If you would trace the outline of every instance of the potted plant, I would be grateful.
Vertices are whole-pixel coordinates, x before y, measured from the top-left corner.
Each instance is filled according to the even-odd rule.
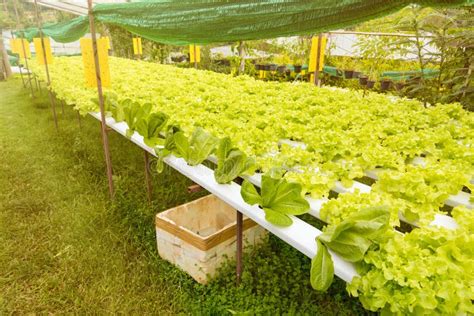
[[[378,74],[376,70],[374,69],[372,69],[368,77],[367,84],[367,88],[372,89],[374,87],[375,83],[376,82],[378,78]]]
[[[359,77],[359,84],[363,86],[367,85],[368,80],[368,76],[367,76],[363,74],[362,73]]]
[[[348,57],[343,57],[342,64],[341,62],[341,67],[343,70],[344,74],[344,78],[348,79],[352,79],[354,76],[354,62],[352,58]]]
[[[384,91],[388,90],[390,87],[392,81],[391,80],[387,78],[383,78],[380,83],[381,83],[381,90]]]

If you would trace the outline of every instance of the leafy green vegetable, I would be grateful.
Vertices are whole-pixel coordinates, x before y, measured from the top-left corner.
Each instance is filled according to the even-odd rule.
[[[224,137],[226,138],[221,139],[218,147],[216,153],[218,160],[217,167],[214,174],[215,178],[218,183],[229,183],[240,175],[245,174],[249,175],[254,173],[256,165],[254,158],[249,158],[241,151],[236,148],[232,147],[231,141],[229,137]]]
[[[261,194],[259,194],[253,185],[245,179],[241,188],[241,194],[245,202],[252,205],[258,203],[265,212],[267,221],[279,226],[290,226],[292,223],[292,219],[287,215],[300,215],[309,211],[309,204],[302,196],[302,189],[300,184],[288,182],[286,179],[281,178],[276,179],[266,174],[262,176]]]
[[[144,116],[136,122],[136,131],[144,137],[144,143],[149,146],[153,147],[161,143],[163,143],[160,137],[160,133],[165,126],[168,120],[168,116],[163,113],[151,113],[149,116]]]
[[[371,207],[355,213],[339,224],[335,225],[329,225],[326,229],[324,233],[317,237],[318,253],[312,262],[311,275],[311,279],[316,281],[311,283],[315,289],[328,288],[327,280],[332,280],[334,272],[324,265],[321,257],[326,254],[321,253],[320,247],[330,249],[349,262],[358,262],[362,261],[369,248],[373,243],[383,239],[384,234],[391,228],[389,224],[390,212],[384,207]],[[327,253],[328,257],[331,254]],[[325,275],[329,273],[332,275]]]
[[[163,171],[164,166],[163,161],[165,157],[169,155],[175,150],[176,150],[176,145],[174,139],[175,134],[181,131],[182,130],[178,127],[180,126],[173,125],[169,125],[166,132],[165,137],[164,145],[155,147],[154,150],[158,158],[157,163],[157,172],[160,173]]]
[[[317,252],[316,256],[312,259],[311,266],[310,277],[312,287],[319,291],[325,291],[329,288],[332,283],[334,276],[334,265],[330,254],[326,246],[316,239],[317,247]]]
[[[125,103],[123,110],[124,120],[127,124],[129,128],[126,133],[126,137],[131,137],[136,130],[137,130],[137,126],[140,121],[147,118],[151,110],[152,106],[150,103],[146,103],[145,105],[141,106],[136,102],[132,102],[129,104]]]
[[[212,154],[216,148],[218,144],[218,139],[209,133],[205,132],[202,128],[198,127],[193,133],[190,140],[181,131],[174,134],[174,140],[176,148],[175,153],[180,157],[184,158],[189,165],[194,166],[200,164]]]

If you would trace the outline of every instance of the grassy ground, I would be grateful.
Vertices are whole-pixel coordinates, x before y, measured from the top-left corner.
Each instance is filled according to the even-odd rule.
[[[108,202],[107,189],[98,122],[89,117],[82,118],[82,130],[78,125],[76,114],[67,106],[63,115],[59,107],[59,133],[55,131],[51,113],[45,93],[39,98],[31,99],[18,78],[0,84],[0,314],[53,313],[104,314],[108,313],[173,314],[177,313],[215,315],[243,312],[250,314],[329,314],[348,315],[365,313],[356,299],[349,298],[341,281],[335,282],[327,294],[319,294],[309,287],[309,259],[274,237],[257,249],[249,249],[245,256],[243,281],[241,287],[235,287],[234,267],[232,261],[223,268],[219,277],[208,286],[198,285],[184,273],[159,258],[155,245],[153,219],[155,213],[198,197],[185,192],[190,181],[169,168],[162,174],[153,176],[154,200],[151,206],[146,204],[143,167],[143,153],[134,145],[121,136],[111,133],[110,141],[117,193],[115,202]]]

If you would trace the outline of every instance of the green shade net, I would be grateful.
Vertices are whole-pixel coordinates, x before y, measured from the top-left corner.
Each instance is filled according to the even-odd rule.
[[[417,77],[421,77],[422,72],[425,79],[430,79],[434,78],[439,74],[439,70],[435,69],[423,69],[423,71],[419,70],[411,71],[387,71],[382,73],[380,77],[390,79],[394,81],[402,81],[411,79]]]
[[[369,1],[355,0],[269,0],[254,1],[244,0],[239,1],[207,0],[157,0],[153,1],[112,4],[97,4],[93,10],[96,21],[119,26],[133,33],[153,41],[169,44],[182,45],[191,43],[202,44],[273,38],[277,37],[318,33],[352,25],[391,13],[411,4],[417,4],[421,6],[448,7],[474,4],[474,0],[373,0]],[[68,42],[76,40],[88,31],[88,17],[79,17],[70,21],[43,27],[44,34],[59,42]],[[34,32],[30,30],[24,33],[26,38],[31,39]]]
[[[89,20],[87,16],[81,16],[71,20],[58,23],[50,24],[46,24],[42,27],[42,31],[45,36],[53,38],[56,42],[67,43],[76,41],[83,37],[85,33],[89,32]],[[38,28],[32,27],[21,31],[13,32],[18,37],[23,37],[31,42],[34,38],[39,36]]]

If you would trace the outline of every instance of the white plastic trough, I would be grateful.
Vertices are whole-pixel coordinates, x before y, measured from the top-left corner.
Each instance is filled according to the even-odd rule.
[[[462,191],[461,190],[458,194],[449,196],[445,203],[447,205],[453,207],[463,205],[470,209],[474,209],[474,204],[470,200],[470,194]],[[341,182],[337,181],[334,188],[332,190],[337,193],[345,193],[349,192],[352,193],[358,190],[362,193],[367,193],[371,191],[371,187],[365,184],[361,183],[357,181],[353,181],[353,185],[348,188],[344,187],[344,186]],[[306,148],[306,145],[303,143],[284,139],[279,142],[295,147]],[[374,180],[378,179],[377,173],[383,170],[371,170],[364,172],[366,176]],[[414,159],[413,164],[423,165],[424,163],[423,158],[419,157],[416,159]]]
[[[233,182],[230,184],[218,184],[215,180],[213,170],[203,165],[193,166],[189,166],[184,159],[171,155],[164,159],[165,163],[218,197],[284,241],[308,257],[313,258],[317,252],[317,246],[315,240],[322,232],[298,218],[290,215],[293,221],[292,225],[288,227],[278,227],[266,221],[264,212],[256,205],[252,206],[246,203],[242,198],[240,192],[240,186]],[[344,260],[335,253],[331,252],[334,265],[334,271],[337,276],[346,282],[350,282],[353,278],[358,275],[353,264]],[[117,123],[112,117],[106,117],[106,125],[125,137],[128,125],[124,122]],[[143,137],[136,132],[131,136],[131,141],[154,156],[156,156],[154,150],[143,142]],[[101,122],[100,113],[94,112],[88,113]],[[256,177],[252,181],[259,181]]]

